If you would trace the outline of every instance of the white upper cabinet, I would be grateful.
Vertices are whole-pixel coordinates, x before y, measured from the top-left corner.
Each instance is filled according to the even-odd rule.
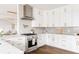
[[[59,8],[57,8],[55,12],[55,27],[63,27],[64,25],[64,14],[63,9]]]
[[[35,8],[33,8],[33,16],[34,20],[39,20],[39,9]]]
[[[55,27],[59,27],[60,26],[59,21],[60,20],[59,17],[59,9],[55,9],[55,12],[54,16],[55,14],[54,18],[55,24],[54,23]]]
[[[39,21],[38,23],[39,19],[39,10],[35,8],[33,8],[33,16],[34,20],[32,20],[32,27],[38,27],[39,25]]]
[[[55,27],[55,11],[53,9],[51,12],[50,10],[48,17],[48,21],[49,27]]]
[[[55,27],[71,27],[72,25],[72,7],[67,6],[63,6],[65,7],[57,8],[55,12],[56,12],[55,15]]]
[[[58,8],[50,10],[43,10],[35,8],[33,8],[33,14],[34,20],[32,22],[32,27],[66,27],[79,26],[79,5],[69,5],[65,6]]]
[[[42,10],[40,10],[39,13],[39,25],[40,23],[39,27],[45,27],[44,23],[45,21],[44,17],[45,17],[44,11]]]
[[[51,13],[50,20],[50,22],[53,24],[49,24],[53,27],[55,27],[55,10],[53,10],[49,13]]]
[[[64,20],[65,20],[64,26],[65,24],[65,27],[71,27],[73,22],[72,19],[72,7],[71,6],[67,6],[64,8],[64,12],[65,16],[64,14],[65,18]]]
[[[65,7],[65,22],[67,27],[70,26],[79,26],[79,5],[69,5]]]
[[[79,5],[71,5],[72,7],[72,14],[73,26],[79,26]]]
[[[50,11],[50,19],[51,21],[50,20],[52,27],[63,27],[64,25],[64,12],[62,8],[55,8],[57,9],[52,9],[54,10]]]
[[[66,23],[65,18],[66,18],[65,7],[58,8],[60,9],[60,21],[59,21],[62,27],[66,27]]]
[[[50,27],[64,27],[65,25],[65,17],[64,8],[55,8],[57,9],[53,9],[48,12],[46,18],[47,16],[47,26]]]
[[[48,12],[47,11],[43,11],[43,17],[40,22],[42,28],[43,27],[47,27],[48,23],[47,25],[47,18],[48,20],[47,14]]]
[[[42,27],[43,26],[44,18],[44,14],[43,10],[37,9],[38,8],[33,8],[33,16],[34,20],[32,22],[32,27]]]
[[[58,8],[56,9],[50,10],[47,14],[47,26],[50,27],[63,27],[64,26],[64,22],[63,17],[60,16],[64,14],[60,11],[63,11]]]
[[[43,23],[45,23],[46,27],[53,27],[53,22],[54,18],[53,20],[54,15],[53,17],[52,12],[48,11],[49,12],[46,12],[45,20],[47,20]]]

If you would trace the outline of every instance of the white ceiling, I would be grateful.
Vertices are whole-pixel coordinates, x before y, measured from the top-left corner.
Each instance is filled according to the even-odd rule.
[[[68,4],[29,4],[33,7],[40,8],[40,9],[49,10],[54,9],[60,7],[67,5]]]

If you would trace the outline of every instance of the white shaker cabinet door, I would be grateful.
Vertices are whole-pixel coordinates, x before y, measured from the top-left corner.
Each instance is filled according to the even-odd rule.
[[[68,36],[67,39],[66,43],[67,42],[67,44],[66,44],[68,49],[73,50],[77,49],[76,48],[76,41],[74,37],[72,36]]]
[[[73,26],[79,26],[79,5],[71,5],[73,6],[72,13],[73,22]]]
[[[49,12],[49,17],[48,21],[49,23],[49,27],[55,27],[55,11],[53,10]]]
[[[59,27],[64,27],[65,19],[64,6],[63,8],[59,8],[58,11],[59,16],[58,14],[59,23]]]
[[[37,39],[38,45],[38,47],[40,47],[44,45],[45,44],[45,40],[44,37],[46,37],[42,34],[39,34],[38,37],[38,41]]]
[[[55,47],[60,47],[61,45],[61,40],[60,36],[55,34],[54,36],[53,45]]]
[[[45,11],[41,10],[39,12],[39,20],[38,21],[40,25],[38,26],[41,27],[45,27],[44,22],[47,20],[44,20],[45,16],[44,12]]]
[[[39,27],[39,20],[40,18],[39,13],[39,9],[35,8],[33,8],[33,17],[34,19],[32,21],[32,27]]]
[[[42,10],[41,9],[33,8],[33,16],[34,20],[32,20],[32,27],[45,27],[44,22],[45,22],[44,19],[46,16],[45,17],[45,12]]]
[[[52,22],[51,21],[51,13],[50,12],[46,12],[46,21],[44,22],[46,26],[47,27],[51,27]]]
[[[55,19],[54,17],[55,23],[55,27],[59,27],[60,26],[59,23],[59,10],[57,9],[55,9],[55,17],[54,15]]]
[[[46,20],[47,24],[47,27],[54,27],[54,21],[55,23],[54,18],[55,14],[54,16],[54,11],[49,11],[47,14],[47,22]]]
[[[72,19],[72,14],[73,10],[72,12],[72,6],[68,6],[64,8],[65,18],[65,26],[69,27],[72,26],[73,18]]]
[[[55,35],[49,35],[48,37],[47,44],[53,47],[57,47],[61,48],[61,39],[62,39],[60,35],[53,34]]]
[[[52,34],[48,34],[48,37],[46,41],[48,41],[46,43],[48,44],[46,45],[53,46],[54,46],[54,40],[55,42],[54,37],[54,35]]]
[[[50,24],[49,17],[50,19],[49,15],[50,16],[48,11],[44,11],[44,16],[43,14],[44,17],[42,21],[43,23],[42,22],[43,27],[49,27],[49,22]]]
[[[33,16],[34,20],[38,20],[39,18],[39,9],[35,8],[33,8]]]
[[[76,49],[79,53],[79,37],[77,36],[75,36],[76,44]]]
[[[55,17],[54,15],[55,19],[54,17],[55,23],[55,27],[63,27],[64,25],[64,15],[63,8],[59,8],[55,9]]]
[[[70,50],[74,50],[76,47],[76,42],[74,37],[69,35],[62,35],[61,38],[61,48]]]

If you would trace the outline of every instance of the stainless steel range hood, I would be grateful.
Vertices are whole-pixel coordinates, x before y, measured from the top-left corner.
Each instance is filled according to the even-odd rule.
[[[27,4],[23,6],[23,17],[20,19],[25,20],[33,20],[33,9],[29,4],[28,6]]]

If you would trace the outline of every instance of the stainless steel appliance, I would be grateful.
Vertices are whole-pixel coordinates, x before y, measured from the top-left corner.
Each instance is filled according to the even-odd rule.
[[[23,13],[23,17],[20,19],[25,20],[33,20],[33,9],[30,5],[26,4],[23,6],[23,11],[22,11]]]
[[[31,33],[27,33],[29,34],[23,34],[21,35],[25,35],[27,39],[26,48],[27,49],[26,52],[29,52],[37,49],[37,38],[38,40],[37,34]]]

